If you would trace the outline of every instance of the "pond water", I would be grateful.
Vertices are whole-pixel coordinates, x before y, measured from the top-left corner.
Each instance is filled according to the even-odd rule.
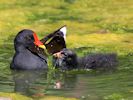
[[[18,92],[25,95],[30,97],[34,97],[46,95],[51,95],[69,97],[74,97],[79,98],[85,100],[104,100],[102,99],[109,100],[121,100],[120,98],[127,98],[122,100],[130,100],[133,99],[133,71],[131,70],[118,70],[114,72],[97,72],[83,71],[77,72],[79,71],[67,72],[61,72],[53,70],[44,71],[11,71],[9,67],[11,59],[12,59],[13,51],[13,46],[12,42],[11,44],[5,42],[3,43],[5,44],[1,45],[0,54],[0,92]],[[112,98],[117,98],[119,99],[110,99]]]

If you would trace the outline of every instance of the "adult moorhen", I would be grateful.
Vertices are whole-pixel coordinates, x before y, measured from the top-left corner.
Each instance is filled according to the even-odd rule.
[[[27,29],[23,29],[25,30],[20,31],[17,35],[14,40],[14,44],[15,52],[13,59],[10,66],[11,69],[28,70],[35,69],[47,69],[47,57],[44,55],[42,55],[46,53],[42,53],[44,51],[40,48],[43,48],[44,50],[45,46],[43,44],[38,38],[36,34],[36,33],[31,30]],[[37,49],[39,52],[36,51]],[[40,52],[41,51],[41,54]]]

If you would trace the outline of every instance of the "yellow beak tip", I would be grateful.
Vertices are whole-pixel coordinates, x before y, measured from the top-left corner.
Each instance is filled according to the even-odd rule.
[[[47,48],[43,45],[38,46],[43,49],[45,49]]]

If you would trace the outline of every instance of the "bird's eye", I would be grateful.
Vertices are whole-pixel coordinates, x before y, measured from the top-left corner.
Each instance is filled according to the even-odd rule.
[[[34,37],[33,36],[29,38],[32,38],[30,39],[34,40]]]

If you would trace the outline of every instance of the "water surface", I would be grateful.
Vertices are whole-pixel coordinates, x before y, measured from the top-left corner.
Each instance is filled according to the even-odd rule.
[[[53,69],[46,71],[45,70],[39,71],[13,71],[9,68],[12,57],[14,52],[13,49],[13,44],[11,43],[6,43],[6,42],[1,46],[0,53],[0,92],[18,92],[22,94],[30,97],[34,97],[47,95],[51,95],[69,97],[74,97],[79,98],[85,100],[101,100],[110,98],[112,95],[112,98],[116,96],[116,97],[129,99],[129,100],[133,99],[133,74],[132,76],[133,71],[129,69],[123,70],[117,70],[113,72],[98,72],[82,71],[62,72],[55,70],[51,70]]]

